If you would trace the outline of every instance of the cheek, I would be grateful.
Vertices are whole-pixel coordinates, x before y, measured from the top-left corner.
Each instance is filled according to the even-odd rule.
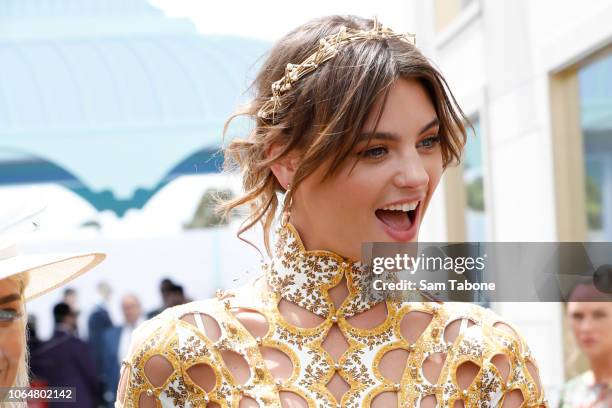
[[[440,151],[440,153],[426,157],[423,161],[424,161],[424,166],[429,177],[430,195],[434,191],[438,184],[442,176],[444,170],[443,165],[443,160],[442,156]]]
[[[6,328],[0,328],[0,370],[4,371],[4,375],[0,376],[0,381],[5,382],[9,385],[14,383],[18,368],[24,354],[26,345],[23,330],[20,324],[15,324],[14,327]]]
[[[374,204],[377,185],[373,180],[382,179],[371,171],[366,171],[358,165],[350,175],[346,172],[343,172],[333,179],[318,187],[309,189],[308,195],[304,198],[307,202],[316,203],[317,209],[320,215],[327,214],[335,219],[349,218],[353,218],[360,213],[365,214],[364,209],[369,210]]]
[[[577,333],[581,332],[581,323],[576,321],[571,321],[570,326],[571,330],[575,333]]]

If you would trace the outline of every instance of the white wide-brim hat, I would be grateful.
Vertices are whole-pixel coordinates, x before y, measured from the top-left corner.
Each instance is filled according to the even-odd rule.
[[[73,254],[20,254],[16,243],[24,234],[36,228],[37,224],[34,220],[44,207],[38,207],[33,211],[31,206],[28,210],[22,211],[18,214],[8,214],[8,222],[6,217],[0,217],[0,279],[12,277],[27,277],[27,284],[24,291],[24,298],[28,301],[47,293],[65,284],[87,272],[99,264],[105,259],[106,255],[98,252]]]

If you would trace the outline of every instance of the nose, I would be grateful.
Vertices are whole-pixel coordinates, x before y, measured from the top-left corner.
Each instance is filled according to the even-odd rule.
[[[584,335],[591,334],[593,330],[593,324],[592,320],[588,317],[585,317],[579,326],[579,332]]]
[[[429,176],[425,166],[423,160],[416,150],[408,154],[402,156],[398,160],[396,166],[395,174],[393,178],[393,181],[396,187],[401,188],[422,188],[426,187],[429,181]]]

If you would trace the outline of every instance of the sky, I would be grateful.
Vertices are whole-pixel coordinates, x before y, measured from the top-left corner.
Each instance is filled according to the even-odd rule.
[[[390,27],[397,31],[407,31],[410,27],[408,8],[408,0],[382,0],[377,2],[373,1],[353,0],[320,0],[298,1],[275,0],[255,1],[157,0],[150,0],[151,4],[163,10],[168,16],[179,17],[188,17],[193,20],[199,32],[206,34],[228,34],[258,38],[266,40],[275,40],[301,24],[313,18],[331,14],[353,14],[363,17],[371,18],[375,16],[385,25]]]

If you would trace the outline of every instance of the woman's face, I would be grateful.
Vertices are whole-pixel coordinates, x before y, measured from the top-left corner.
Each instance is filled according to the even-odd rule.
[[[612,302],[570,302],[568,305],[568,313],[571,327],[574,335],[579,346],[589,358],[594,358],[612,354]]]
[[[303,181],[295,191],[291,214],[291,222],[296,226],[307,249],[327,249],[354,260],[360,259],[362,242],[416,242],[421,222],[433,193],[443,173],[443,160],[438,135],[438,120],[434,107],[422,85],[416,80],[400,79],[392,86],[375,133],[373,128],[383,99],[378,100],[367,119],[362,132],[364,140],[358,144],[333,177],[323,180],[325,165]],[[367,137],[370,133],[372,137],[369,146]],[[356,158],[360,159],[354,166]]]
[[[16,378],[18,368],[23,356],[26,345],[25,343],[24,318],[24,307],[18,283],[10,279],[0,279],[0,387],[8,387],[13,386]]]

